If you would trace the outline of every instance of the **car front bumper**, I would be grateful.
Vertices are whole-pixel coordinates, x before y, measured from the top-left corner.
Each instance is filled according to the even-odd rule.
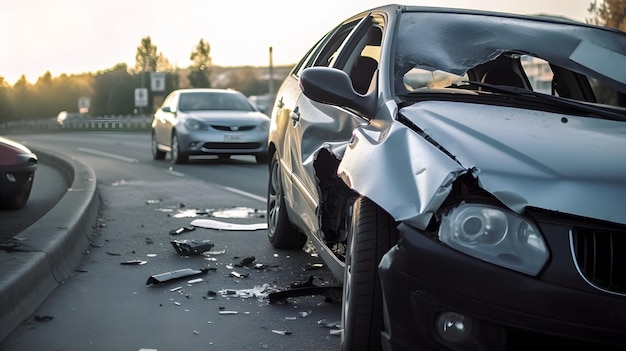
[[[243,155],[254,155],[267,153],[268,137],[267,131],[225,132],[188,131],[179,135],[179,142],[182,148],[182,151],[191,155],[201,155],[206,154],[211,155],[220,154]]]
[[[399,243],[385,255],[379,266],[385,306],[385,330],[382,335],[383,349],[388,350],[521,350],[533,345],[540,347],[553,346],[562,349],[590,349],[603,350],[624,349],[626,342],[626,298],[592,289],[578,290],[552,284],[533,277],[487,263],[465,255],[421,234],[408,226],[402,224],[399,228],[402,235]],[[471,320],[471,331],[465,340],[457,342],[446,341],[436,329],[442,329],[437,317],[446,312],[452,312]]]
[[[0,166],[0,198],[8,198],[16,196],[20,196],[28,192],[32,186],[36,168],[36,164],[30,164],[28,165],[22,165]]]

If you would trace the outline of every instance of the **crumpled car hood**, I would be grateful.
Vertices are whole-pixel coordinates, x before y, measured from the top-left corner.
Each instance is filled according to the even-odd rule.
[[[466,169],[476,168],[480,185],[512,209],[519,212],[526,206],[530,206],[625,224],[624,200],[626,196],[626,123],[515,108],[465,103],[432,101],[419,103],[403,108],[399,112],[414,123],[443,148],[449,152]]]

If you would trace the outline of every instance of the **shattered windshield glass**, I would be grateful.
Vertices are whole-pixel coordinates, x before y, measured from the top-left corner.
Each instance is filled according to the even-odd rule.
[[[625,106],[624,102],[600,97],[594,100],[585,97],[567,96],[557,90],[556,81],[552,81],[552,69],[558,69],[557,73],[568,73],[585,77],[596,94],[599,87],[611,89],[613,95],[623,95],[626,91],[626,74],[623,69],[626,65],[626,36],[623,32],[587,26],[580,23],[561,20],[547,21],[539,17],[535,19],[524,19],[506,16],[498,16],[479,14],[453,14],[421,11],[403,13],[400,20],[396,44],[394,77],[397,95],[459,86],[469,80],[481,82],[482,71],[475,69],[496,62],[505,56],[516,59],[520,62],[518,73],[526,83],[523,88],[547,94],[566,97],[589,102],[609,103],[615,106]],[[537,79],[547,76],[542,72],[523,72],[532,59],[544,62],[544,69],[549,71],[549,80],[545,81],[541,89],[537,89]],[[562,88],[565,80],[560,81]],[[480,90],[474,85],[473,90]]]

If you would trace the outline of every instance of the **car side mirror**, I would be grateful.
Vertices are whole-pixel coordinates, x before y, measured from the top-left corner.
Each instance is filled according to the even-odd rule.
[[[161,108],[161,111],[170,113],[172,112],[170,106],[165,106]]]
[[[376,111],[376,90],[364,95],[358,94],[353,88],[351,79],[346,72],[335,68],[323,67],[311,67],[305,69],[301,74],[299,82],[303,94],[312,100],[322,103],[350,108],[371,118]]]

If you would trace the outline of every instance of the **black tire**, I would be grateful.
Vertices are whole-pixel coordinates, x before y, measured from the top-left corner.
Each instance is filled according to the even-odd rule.
[[[285,206],[284,195],[281,178],[280,164],[278,159],[278,155],[276,152],[271,161],[268,185],[267,208],[268,234],[268,238],[273,247],[279,249],[302,249],[307,239],[305,235],[291,225]]]
[[[267,164],[269,160],[268,154],[266,153],[261,153],[255,155],[256,162],[260,164]]]
[[[342,317],[341,323],[343,331],[341,343],[341,350],[357,350],[368,351],[381,349],[380,334],[383,328],[383,311],[382,292],[379,278],[378,265],[383,256],[397,241],[398,236],[395,222],[392,217],[370,200],[364,197],[359,197],[355,202],[353,208],[351,226],[349,233],[343,284]]]
[[[166,155],[166,152],[162,151],[158,148],[158,144],[155,133],[153,130],[151,140],[152,155],[154,160],[164,160]]]
[[[25,207],[30,195],[32,188],[32,184],[33,184],[32,180],[25,186],[25,190],[21,193],[5,199],[0,199],[1,202],[3,202],[0,206],[0,208],[8,210],[18,210]],[[34,178],[34,174],[32,177]]]
[[[181,150],[178,138],[176,133],[172,133],[171,146],[171,163],[178,164],[184,164],[188,162],[189,155],[182,151]]]

